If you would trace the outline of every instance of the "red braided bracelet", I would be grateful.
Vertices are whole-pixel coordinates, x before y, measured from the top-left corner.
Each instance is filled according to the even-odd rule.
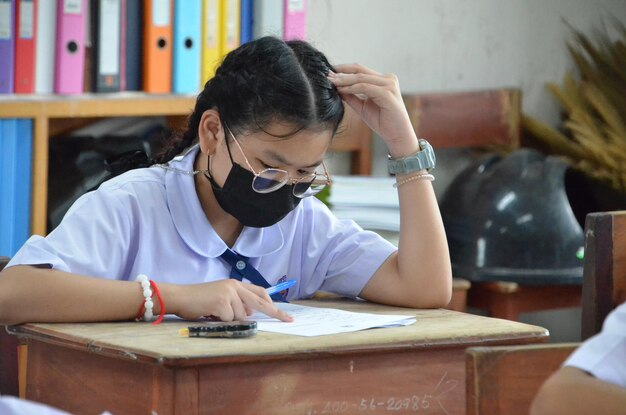
[[[156,284],[153,280],[150,280],[150,284],[152,288],[158,299],[160,306],[160,313],[159,317],[151,324],[157,324],[161,323],[165,315],[165,305],[163,299],[159,290]]]

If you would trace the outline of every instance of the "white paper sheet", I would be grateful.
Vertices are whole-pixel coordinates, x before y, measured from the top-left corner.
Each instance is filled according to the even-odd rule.
[[[412,325],[416,320],[413,316],[399,315],[391,315],[364,313],[358,313],[335,309],[327,308],[311,307],[287,303],[277,303],[278,307],[294,317],[294,321],[289,323],[279,321],[259,312],[254,313],[247,319],[257,321],[258,330],[285,334],[305,336],[316,336],[357,331],[372,328]]]

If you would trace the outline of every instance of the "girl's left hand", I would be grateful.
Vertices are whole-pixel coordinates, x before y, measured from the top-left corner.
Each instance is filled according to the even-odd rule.
[[[357,64],[336,66],[337,73],[330,73],[329,78],[337,88],[342,98],[363,120],[370,128],[383,138],[387,145],[391,156],[395,158],[407,156],[413,154],[419,150],[418,141],[403,102],[397,77],[393,74],[384,75],[370,69]]]

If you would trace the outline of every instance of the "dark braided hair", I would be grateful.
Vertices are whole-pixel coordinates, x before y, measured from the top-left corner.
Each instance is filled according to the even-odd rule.
[[[229,53],[218,68],[214,77],[207,81],[202,92],[198,95],[194,110],[188,119],[186,130],[181,134],[172,136],[157,159],[161,164],[168,161],[196,142],[201,117],[206,110],[214,108],[219,112],[221,120],[234,132],[247,133],[262,131],[273,121],[286,122],[296,128],[287,137],[301,130],[320,130],[331,129],[335,134],[344,114],[343,103],[336,89],[327,78],[329,71],[334,69],[323,54],[306,42],[298,40],[284,41],[274,37],[263,37],[245,44]]]

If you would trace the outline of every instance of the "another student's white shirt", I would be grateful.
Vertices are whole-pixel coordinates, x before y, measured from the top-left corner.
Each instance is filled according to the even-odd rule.
[[[605,321],[601,332],[584,342],[565,362],[563,366],[571,366],[583,370],[604,381],[626,388],[626,302],[611,312]]]
[[[95,191],[85,194],[70,209],[59,226],[46,237],[32,236],[10,261],[8,267],[20,264],[47,265],[59,270],[107,279],[130,280],[143,273],[156,282],[188,284],[214,281],[229,278],[230,268],[219,256],[228,248],[214,230],[203,211],[196,193],[193,176],[157,167],[132,170],[106,182]],[[287,299],[306,298],[321,290],[356,297],[375,272],[396,248],[373,232],[364,231],[352,221],[340,221],[316,198],[310,197],[302,200],[296,209],[275,225],[265,228],[244,227],[232,249],[250,259],[250,263],[274,286],[282,277],[299,281],[289,291]],[[196,146],[171,162],[170,166],[190,172],[198,150]]]
[[[12,396],[0,396],[0,415],[72,415],[69,413],[34,401],[19,399]],[[104,412],[100,415],[112,415],[108,412]]]
[[[24,400],[11,396],[0,397],[0,414],[5,415],[72,415],[68,413],[36,402]]]

